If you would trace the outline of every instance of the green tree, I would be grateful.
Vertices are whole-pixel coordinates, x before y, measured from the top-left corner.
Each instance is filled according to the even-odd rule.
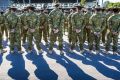
[[[86,1],[87,0],[81,0],[80,4],[83,6],[85,5]]]

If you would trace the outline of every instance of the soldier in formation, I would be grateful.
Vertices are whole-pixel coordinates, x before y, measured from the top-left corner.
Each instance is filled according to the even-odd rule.
[[[4,50],[3,49],[2,42],[3,38],[2,38],[4,33],[3,33],[5,30],[6,36],[10,42],[10,52],[14,54],[14,48],[16,45],[18,49],[18,53],[23,53],[21,45],[26,45],[26,41],[27,42],[28,48],[26,49],[28,53],[31,53],[34,46],[33,44],[33,40],[38,50],[38,53],[43,53],[42,48],[41,50],[42,36],[46,44],[45,46],[49,46],[49,54],[53,54],[53,48],[56,41],[60,42],[59,43],[58,47],[60,51],[61,56],[62,55],[64,54],[63,49],[63,37],[65,29],[68,34],[68,40],[70,49],[69,52],[72,53],[76,46],[77,45],[78,45],[80,49],[80,53],[84,53],[85,48],[84,47],[84,43],[88,42],[89,52],[93,54],[94,47],[95,45],[95,48],[96,54],[100,53],[100,43],[102,42],[105,49],[104,53],[108,53],[110,49],[110,45],[112,41],[113,43],[112,47],[114,55],[115,54],[120,53],[119,49],[118,48],[118,41],[120,29],[120,8],[109,8],[107,9],[98,7],[94,8],[84,8],[83,6],[75,4],[71,9],[70,7],[70,12],[62,9],[59,3],[57,3],[53,6],[56,8],[49,12],[48,14],[48,10],[46,8],[42,8],[38,10],[35,11],[35,7],[31,6],[26,7],[21,11],[24,13],[18,12],[20,13],[16,12],[16,8],[11,7],[8,12],[4,14],[0,14],[0,53],[4,53],[6,51]],[[50,42],[50,43],[47,42],[51,41]]]

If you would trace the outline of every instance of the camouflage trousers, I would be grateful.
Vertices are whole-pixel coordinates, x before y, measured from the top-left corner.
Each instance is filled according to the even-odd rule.
[[[71,49],[73,50],[75,48],[75,44],[78,39],[79,43],[79,46],[82,51],[83,49],[83,32],[77,33],[75,31],[71,32],[73,33],[72,36],[72,42]]]
[[[101,35],[97,35],[93,34],[93,41],[95,44],[95,50],[99,50],[100,49],[100,45]]]
[[[36,39],[34,40],[38,50],[41,50],[40,43],[40,36],[39,38],[40,34],[39,36],[39,30],[37,31],[36,29],[36,31],[32,33],[29,31],[28,30],[27,36],[28,46],[28,50],[32,50],[33,46],[32,41],[33,43],[33,39]]]
[[[112,45],[113,51],[117,51],[118,39],[118,35],[113,35],[110,31],[109,34],[107,36],[106,48],[104,48],[108,51],[109,51],[111,42],[113,43],[113,47]]]
[[[4,31],[6,36],[8,39],[8,31],[6,26],[2,26],[1,29],[2,34],[4,34]],[[3,36],[2,35],[2,37],[3,37]]]
[[[57,32],[59,33],[54,33],[54,31],[51,31],[50,38],[50,45],[49,50],[52,50],[55,42],[57,41],[57,37],[58,38],[59,46],[59,50],[62,50],[63,48],[63,35],[61,31]]]
[[[27,33],[28,29],[23,29],[22,34],[22,39],[23,43],[25,43],[27,39]]]
[[[106,36],[106,35],[108,27],[106,27],[102,32],[102,42],[105,43],[106,42],[106,38],[105,40]]]
[[[44,41],[47,43],[48,41],[47,37],[48,39],[48,35],[47,31],[48,33],[47,29],[39,29],[39,33],[40,41],[41,42],[43,36]]]
[[[68,39],[70,44],[71,44],[72,38],[72,26],[70,26],[68,30]]]
[[[10,50],[14,51],[12,50],[14,50],[14,46],[17,46],[19,52],[20,50],[21,52],[21,40],[20,33],[11,33],[9,34],[10,46]]]
[[[93,48],[93,39],[94,37],[92,33],[90,28],[86,28],[86,26],[83,31],[83,42],[84,44],[87,38],[87,40],[89,48],[89,50],[92,50]]]

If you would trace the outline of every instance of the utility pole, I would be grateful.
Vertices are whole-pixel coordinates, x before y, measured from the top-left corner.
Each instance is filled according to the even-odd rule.
[[[29,4],[31,5],[31,0],[29,0]]]

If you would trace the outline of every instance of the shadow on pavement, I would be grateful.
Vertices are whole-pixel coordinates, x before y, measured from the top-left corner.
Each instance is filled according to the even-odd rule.
[[[17,53],[13,54],[8,54],[6,58],[8,61],[11,61],[12,68],[8,70],[8,74],[12,79],[17,80],[28,80],[29,75],[30,75],[28,71],[26,70],[25,69],[25,62],[22,55]],[[6,64],[6,66],[7,66],[7,65]]]
[[[49,57],[56,60],[56,62],[60,64],[64,67],[65,67],[66,70],[68,74],[72,79],[73,80],[96,80],[94,78],[85,73],[83,72],[85,71],[83,71],[74,63],[66,57],[65,56],[61,56],[57,54],[54,52],[52,55],[48,54],[46,55]]]
[[[32,54],[28,54],[26,55],[27,59],[32,61],[32,62],[37,68],[34,72],[37,78],[39,78],[41,80],[57,80],[58,76],[53,70],[51,70],[49,66],[43,57],[42,54],[36,55],[38,54],[30,53]]]
[[[75,53],[73,54],[65,54],[71,58],[79,60],[81,60],[83,64],[90,65],[96,68],[97,70],[98,71],[105,76],[113,79],[118,80],[120,79],[120,75],[119,77],[120,73],[120,72],[116,70],[110,68],[100,62],[101,61],[102,61],[106,64],[112,66],[114,66],[118,69],[120,69],[119,66],[120,64],[117,62],[115,62],[102,56],[98,54],[99,55],[88,54],[90,53],[85,52],[82,57],[81,55]]]

